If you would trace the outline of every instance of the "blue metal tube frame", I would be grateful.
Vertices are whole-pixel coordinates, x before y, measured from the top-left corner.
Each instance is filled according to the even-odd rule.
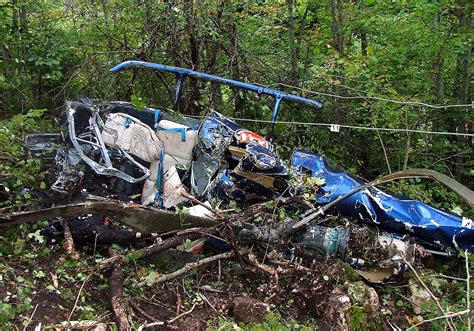
[[[182,82],[184,77],[188,76],[204,80],[215,81],[227,85],[233,86],[260,94],[270,95],[275,98],[275,103],[269,130],[272,131],[276,120],[280,104],[282,99],[309,105],[317,108],[318,109],[322,108],[322,104],[316,101],[280,91],[242,82],[192,70],[183,68],[141,61],[126,61],[117,65],[110,70],[113,72],[117,72],[129,67],[145,67],[177,74],[178,78],[176,97],[174,107],[176,108],[180,98]]]

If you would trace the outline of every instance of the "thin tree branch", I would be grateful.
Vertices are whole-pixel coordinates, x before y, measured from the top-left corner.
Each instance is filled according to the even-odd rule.
[[[60,222],[62,227],[64,231],[65,247],[67,253],[75,260],[79,260],[80,258],[79,254],[77,252],[74,247],[74,243],[71,231],[68,220],[67,219],[63,219],[61,218]]]
[[[196,305],[194,304],[191,309],[181,314],[170,320],[166,321],[162,321],[151,323],[147,324],[149,323],[142,324],[137,330],[137,331],[141,331],[146,328],[159,326],[163,326],[168,325],[185,316],[191,313],[194,309]]]
[[[452,313],[441,316],[435,317],[430,319],[424,320],[410,327],[408,330],[411,330],[423,324],[431,322],[442,319],[446,319],[447,320],[452,318],[455,317],[461,316],[469,313],[469,310],[467,309],[459,312],[453,313]]]
[[[180,276],[191,270],[210,263],[218,260],[232,257],[234,255],[234,251],[231,251],[219,254],[199,260],[195,262],[188,263],[182,268],[176,271],[171,273],[165,274],[156,279],[153,283],[154,284],[162,283]],[[144,281],[137,284],[136,287],[141,287],[145,286],[146,282]]]
[[[402,254],[401,256],[404,261],[409,267],[425,290],[429,293],[431,297],[435,302],[436,305],[441,312],[446,315],[436,319],[438,319],[445,318],[448,326],[450,330],[454,331],[455,329],[450,316],[448,316],[442,307],[439,301],[439,300],[432,292],[421,278],[417,272],[410,263],[406,260],[404,255]]]

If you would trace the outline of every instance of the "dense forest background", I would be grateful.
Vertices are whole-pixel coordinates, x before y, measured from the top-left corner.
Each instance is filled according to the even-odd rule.
[[[84,96],[109,100],[124,100],[164,108],[171,106],[175,91],[175,76],[144,69],[115,74],[108,70],[122,61],[133,59],[179,66],[296,93],[323,102],[324,108],[319,110],[283,102],[278,120],[337,124],[355,126],[465,133],[473,130],[472,88],[473,2],[466,0],[345,0],[279,0],[217,1],[85,0],[47,1],[3,0],[0,5],[0,117],[5,120],[33,109],[47,121],[59,117],[64,100]],[[408,168],[430,168],[447,174],[473,188],[473,137],[422,133],[342,128],[339,133],[331,132],[327,126],[278,124],[276,128],[276,141],[279,154],[286,157],[297,147],[324,153],[351,171],[369,179],[390,172]],[[271,99],[196,80],[187,80],[180,108],[183,113],[203,116],[212,108],[232,117],[270,120],[273,103]],[[427,202],[444,201],[444,207],[452,209],[457,206],[452,194],[431,184],[401,181],[397,188]],[[264,132],[267,124],[242,122],[244,126]]]

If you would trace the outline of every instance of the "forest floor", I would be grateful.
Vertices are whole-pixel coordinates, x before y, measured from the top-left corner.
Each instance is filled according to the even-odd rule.
[[[337,260],[302,260],[285,269],[274,266],[278,273],[241,262],[236,258],[216,261],[159,284],[154,283],[159,276],[176,270],[196,259],[193,255],[165,253],[160,256],[127,263],[121,268],[124,272],[123,290],[128,309],[126,316],[133,330],[155,322],[155,328],[196,330],[209,329],[294,329],[324,327],[348,327],[352,329],[406,327],[421,323],[425,320],[461,310],[466,303],[464,259],[431,260],[424,268],[417,270],[418,277],[409,271],[388,284],[372,284],[364,281],[347,265]],[[0,324],[9,329],[33,329],[39,325],[43,328],[49,327],[98,329],[115,324],[111,300],[111,271],[102,272],[95,268],[107,256],[105,249],[89,247],[78,248],[79,259],[73,259],[60,242],[53,243],[40,233],[47,222],[17,226],[0,232],[3,256],[0,261]],[[452,323],[459,327],[466,326],[466,313],[454,318]],[[444,327],[445,319],[441,318],[433,324],[421,324],[421,328]],[[435,300],[422,287],[426,285],[441,305],[443,312],[436,306]],[[351,303],[343,305],[345,297],[349,297]]]

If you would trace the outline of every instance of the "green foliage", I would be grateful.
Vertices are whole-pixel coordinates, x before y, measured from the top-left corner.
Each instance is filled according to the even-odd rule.
[[[158,278],[158,274],[154,271],[150,271],[150,273],[146,276],[145,281],[146,285],[150,287],[151,286],[155,283],[157,278]]]
[[[46,121],[42,120],[43,115],[47,109],[33,109],[24,114],[19,114],[14,116],[9,120],[0,121],[0,158],[2,161],[0,164],[0,176],[2,180],[1,184],[5,191],[9,193],[9,199],[4,203],[0,202],[0,206],[5,205],[12,205],[16,208],[20,208],[30,203],[32,197],[29,191],[21,192],[23,188],[44,190],[46,188],[43,181],[44,175],[41,169],[41,164],[40,160],[26,158],[25,152],[23,146],[23,139],[26,134],[50,129],[50,124]]]
[[[364,308],[359,306],[354,305],[344,311],[345,312],[349,318],[348,320],[348,324],[351,330],[363,330],[367,329],[367,322],[368,324],[366,313],[364,312]]]
[[[142,98],[140,97],[135,96],[137,95],[132,95],[131,97],[131,101],[130,101],[138,110],[142,110],[144,109],[146,105]]]
[[[36,239],[43,238],[39,233],[42,228],[44,228],[45,224],[43,221],[38,223],[29,225],[30,224],[22,224],[18,226],[8,228],[7,230],[1,233],[0,240],[0,257],[6,257],[10,255],[14,255],[18,257],[24,257],[33,259],[38,255],[34,252],[30,252],[27,248],[28,243],[34,242],[37,243]],[[37,253],[41,255],[41,252]]]
[[[11,321],[13,321],[16,315],[16,311],[14,307],[9,303],[4,303],[0,301],[0,323],[4,326],[11,326]]]
[[[61,290],[61,295],[60,293],[61,298],[67,302],[70,302],[74,300],[75,298],[75,296],[73,292],[70,288],[66,288],[66,289]]]
[[[316,324],[311,320],[306,321],[304,324],[300,324],[293,320],[287,321],[283,320],[279,312],[275,311],[271,311],[265,316],[266,320],[261,323],[248,323],[250,324],[237,323],[233,320],[222,317],[218,317],[217,325],[209,327],[208,330],[218,331],[223,330],[234,330],[257,331],[276,330],[281,331],[300,330],[305,331],[314,330],[318,329]]]

